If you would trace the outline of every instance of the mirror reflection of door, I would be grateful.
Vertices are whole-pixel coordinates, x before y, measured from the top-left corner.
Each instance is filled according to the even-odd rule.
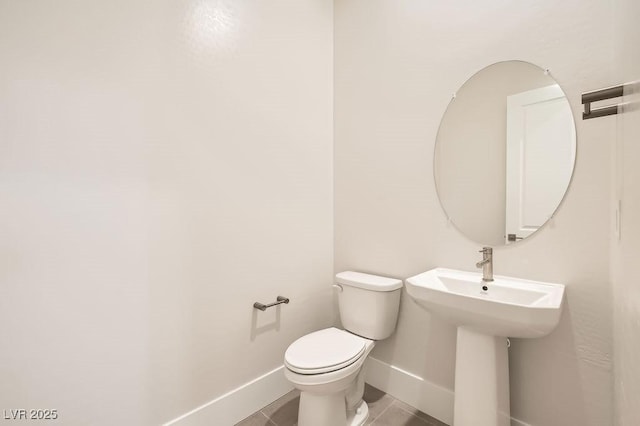
[[[508,244],[527,237],[550,219],[561,200],[571,177],[575,155],[574,148],[575,132],[569,103],[557,84],[512,95],[507,98],[507,126],[505,243]]]

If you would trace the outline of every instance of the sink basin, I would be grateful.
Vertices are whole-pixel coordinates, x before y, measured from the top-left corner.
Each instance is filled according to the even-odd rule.
[[[565,285],[540,282],[494,275],[494,282],[483,283],[481,274],[441,268],[436,268],[405,280],[408,295],[428,311],[457,326],[454,408],[454,426],[511,426],[510,407],[507,337],[530,338],[540,337],[549,334],[557,325],[561,315]]]
[[[494,276],[494,282],[482,283],[482,274],[441,268],[437,268],[407,279],[406,286],[408,294],[418,303],[429,311],[458,326],[463,326],[479,332],[495,336],[523,338],[534,338],[549,334],[557,326],[561,313],[565,285],[539,282],[502,276]],[[487,290],[482,289],[486,284]]]

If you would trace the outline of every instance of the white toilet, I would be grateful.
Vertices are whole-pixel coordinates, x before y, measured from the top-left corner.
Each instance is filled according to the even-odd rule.
[[[329,328],[310,333],[293,342],[285,352],[285,376],[301,392],[298,422],[298,426],[360,426],[368,419],[368,407],[362,399],[364,391],[363,364],[377,341],[385,339],[393,333],[397,321],[402,284],[401,280],[348,271],[336,274],[340,316],[345,330]]]

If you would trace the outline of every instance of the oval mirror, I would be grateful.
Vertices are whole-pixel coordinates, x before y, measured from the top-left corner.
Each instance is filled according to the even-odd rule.
[[[528,237],[542,227],[552,216],[560,204],[569,185],[573,171],[576,152],[575,126],[570,106],[563,91],[551,76],[538,66],[522,61],[506,61],[487,66],[467,80],[453,98],[442,119],[437,136],[434,159],[434,175],[438,196],[442,206],[453,225],[469,238],[484,245],[497,246],[512,243]]]

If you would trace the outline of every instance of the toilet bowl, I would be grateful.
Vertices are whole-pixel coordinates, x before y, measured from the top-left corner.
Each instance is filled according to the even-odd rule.
[[[291,344],[285,353],[285,377],[301,392],[298,421],[298,426],[360,426],[368,419],[368,407],[362,399],[364,391],[364,364],[376,341],[387,338],[395,328],[397,318],[402,281],[389,278],[348,271],[336,275],[340,313],[345,330],[332,327],[313,332],[302,337]]]

